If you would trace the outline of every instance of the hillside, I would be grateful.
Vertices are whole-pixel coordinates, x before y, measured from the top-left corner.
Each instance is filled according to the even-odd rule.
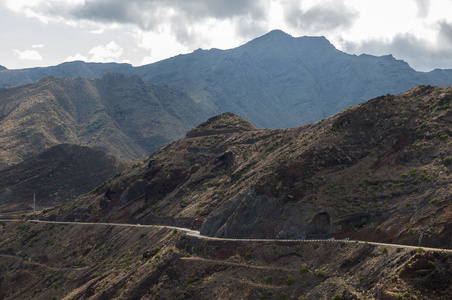
[[[35,194],[38,208],[43,206],[70,200],[90,191],[125,168],[125,163],[101,151],[75,145],[61,144],[50,148],[37,155],[32,156],[23,161],[9,168],[0,171],[0,211],[12,205],[27,204],[28,209],[32,209],[33,201],[33,195]]]
[[[451,295],[452,256],[450,252],[431,251],[398,247],[387,247],[351,242],[259,242],[204,240],[184,235],[181,231],[140,226],[115,226],[99,224],[37,224],[24,222],[0,223],[3,232],[0,238],[0,299],[203,299],[331,299],[336,295],[341,295],[343,299],[449,299]]]
[[[417,72],[406,63],[389,55],[378,57],[370,55],[351,55],[338,50],[324,37],[293,37],[279,30],[274,30],[239,47],[227,50],[212,49],[208,50],[197,50],[189,54],[181,55],[148,65],[137,67],[121,64],[86,64],[82,62],[65,63],[55,67],[18,70],[8,70],[0,71],[0,86],[16,85],[34,81],[46,75],[61,77],[100,77],[107,72],[119,72],[139,75],[146,81],[165,84],[172,88],[187,94],[197,103],[202,104],[210,116],[230,111],[253,123],[257,128],[288,128],[315,122],[330,116],[348,107],[381,95],[401,93],[413,87],[423,84],[428,84],[446,87],[452,85],[452,70],[436,70],[429,72]]]
[[[65,78],[46,77],[35,83],[16,87],[0,89],[0,142],[2,146],[0,150],[0,168],[17,163],[52,146],[63,143],[76,144],[102,150],[119,158],[128,159],[145,157],[167,143],[183,137],[188,130],[206,118],[204,110],[183,93],[175,91],[165,86],[147,83],[135,75],[131,77],[121,74],[110,73],[99,79]]]
[[[430,86],[419,86],[403,94],[382,96],[352,107],[320,122],[285,130],[259,130],[238,116],[228,113],[211,119],[195,130],[198,134],[167,145],[138,166],[125,171],[118,177],[100,186],[93,192],[48,213],[44,217],[53,220],[67,220],[104,221],[127,223],[180,225],[200,229],[203,235],[242,238],[246,237],[275,238],[323,237],[350,238],[425,246],[450,247],[452,231],[450,177],[451,159],[450,135],[452,90]]]

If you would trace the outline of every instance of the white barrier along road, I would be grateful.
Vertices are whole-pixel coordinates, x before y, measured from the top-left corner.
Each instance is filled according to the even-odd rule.
[[[338,243],[336,242],[347,243],[352,243],[367,244],[379,246],[394,247],[398,248],[413,249],[417,249],[421,248],[426,251],[452,252],[452,249],[447,249],[413,246],[397,244],[393,244],[374,242],[351,240],[324,239],[318,240],[311,240],[289,239],[247,239],[225,238],[212,237],[200,235],[199,231],[174,226],[156,225],[127,224],[109,223],[78,222],[55,221],[29,220],[27,222],[34,223],[61,224],[66,225],[98,225],[111,226],[134,227],[164,228],[172,229],[176,229],[184,233],[184,234],[198,238],[205,239],[229,241],[260,242],[301,242],[299,243],[325,242]]]

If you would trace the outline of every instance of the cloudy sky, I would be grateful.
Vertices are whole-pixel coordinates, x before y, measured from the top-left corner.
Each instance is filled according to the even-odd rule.
[[[80,60],[98,62],[126,62],[138,66],[181,54],[191,52],[199,48],[206,49],[214,48],[227,49],[236,47],[273,29],[280,29],[294,36],[324,36],[339,49],[348,53],[382,55],[392,54],[398,59],[406,60],[415,70],[428,71],[437,68],[452,68],[452,0],[229,0],[0,0],[0,64],[10,69],[55,65],[65,61]]]

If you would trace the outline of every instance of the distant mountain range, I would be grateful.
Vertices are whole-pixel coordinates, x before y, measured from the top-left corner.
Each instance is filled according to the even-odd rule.
[[[199,104],[183,93],[171,89],[166,86],[144,82],[140,77],[109,73],[100,79],[46,77],[35,83],[14,87],[0,89],[0,168],[19,162],[52,146],[64,143],[81,145],[104,151],[123,159],[143,158],[164,145],[184,136],[188,130],[205,120],[208,115]]]
[[[228,111],[238,114],[251,122],[260,128],[281,128],[298,126],[320,120],[350,106],[380,95],[401,93],[417,85],[428,84],[446,87],[452,85],[452,70],[436,70],[429,72],[417,72],[404,61],[397,60],[390,55],[379,57],[364,54],[359,56],[347,54],[338,50],[323,37],[302,37],[294,38],[278,29],[234,49],[226,50],[198,50],[190,54],[176,56],[153,64],[137,67],[126,64],[105,64],[76,62],[66,63],[53,67],[0,71],[0,86],[4,87],[32,82],[38,80],[44,76],[98,78],[109,72],[116,72],[139,75],[146,81],[166,84],[171,88],[185,92],[197,103],[201,104],[210,116]]]

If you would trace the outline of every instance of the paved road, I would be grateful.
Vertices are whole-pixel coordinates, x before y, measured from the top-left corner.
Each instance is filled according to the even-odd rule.
[[[160,225],[152,225],[130,224],[106,223],[75,222],[53,221],[30,220],[27,222],[36,223],[61,224],[72,225],[102,225],[109,226],[132,227],[165,228],[171,229],[175,229],[179,230],[185,234],[191,236],[204,239],[227,241],[234,241],[257,242],[298,242],[302,243],[325,242],[338,243],[336,242],[346,243],[350,243],[367,244],[386,247],[392,247],[410,249],[417,249],[421,248],[426,251],[447,252],[451,252],[452,254],[452,249],[448,249],[434,248],[413,246],[397,244],[390,244],[386,243],[372,242],[352,240],[337,240],[333,239],[327,240],[324,239],[320,240],[309,240],[287,239],[246,239],[224,238],[212,237],[200,235],[199,231],[179,227]]]

